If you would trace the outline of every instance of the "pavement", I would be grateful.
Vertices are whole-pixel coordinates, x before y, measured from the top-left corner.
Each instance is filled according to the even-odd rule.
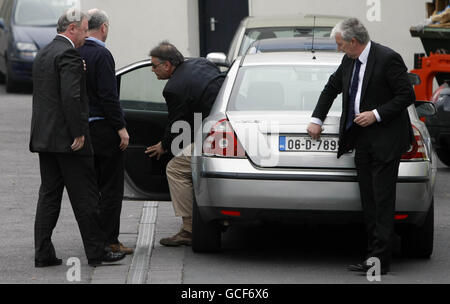
[[[184,251],[188,247],[171,248],[170,252],[166,250],[159,244],[159,239],[172,235],[178,232],[181,226],[174,214],[171,202],[141,201],[124,201],[121,216],[121,226],[119,240],[125,245],[129,247],[136,248],[134,254],[128,256],[123,260],[114,264],[104,265],[94,268],[91,278],[87,283],[94,284],[182,284],[182,279]]]

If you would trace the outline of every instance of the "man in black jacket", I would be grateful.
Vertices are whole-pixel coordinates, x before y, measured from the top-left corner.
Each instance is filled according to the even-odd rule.
[[[89,99],[89,124],[93,147],[96,173],[100,197],[99,205],[102,227],[106,235],[107,244],[114,252],[121,251],[127,254],[133,253],[133,249],[124,246],[118,239],[120,231],[120,218],[124,188],[124,150],[128,147],[129,139],[123,112],[120,105],[115,74],[115,63],[112,55],[105,45],[108,34],[109,24],[109,19],[106,13],[97,9],[93,9],[88,12],[89,18],[89,36],[83,46],[78,49],[86,63],[87,71],[87,91]]]
[[[181,152],[176,152],[180,147],[173,147],[172,143],[178,134],[171,132],[173,125],[177,122],[187,122],[190,127],[191,144],[194,139],[194,113],[201,113],[203,119],[207,117],[224,80],[224,76],[214,64],[203,58],[190,59],[185,61],[183,56],[171,43],[163,42],[151,51],[152,68],[158,79],[169,79],[163,91],[168,108],[168,121],[164,138],[157,144],[147,148],[146,152],[151,157],[155,156],[159,159],[164,154],[170,151],[176,156],[168,164],[166,169],[171,197],[176,215],[182,217],[183,225],[179,233],[171,237],[161,239],[160,244],[167,246],[192,245],[192,210],[194,195],[192,183],[191,160],[193,144],[183,147]]]
[[[329,79],[317,103],[308,131],[312,138],[318,139],[322,130],[321,126],[337,94],[343,93],[343,112],[341,117],[340,126],[338,157],[352,149],[355,149],[355,162],[359,184],[362,207],[368,236],[368,246],[366,259],[362,263],[350,266],[350,270],[367,271],[373,266],[368,261],[372,257],[380,259],[382,275],[390,271],[392,244],[394,239],[394,220],[397,176],[401,155],[408,150],[412,142],[412,128],[406,108],[415,101],[414,92],[408,78],[407,69],[400,55],[387,47],[370,41],[368,32],[359,20],[353,18],[340,22],[333,31],[338,48],[346,54],[337,70]]]
[[[63,14],[58,21],[57,35],[53,41],[39,52],[33,64],[33,80],[34,84],[30,147],[30,151],[39,153],[41,180],[35,222],[35,267],[59,266],[63,261],[57,258],[51,239],[53,230],[58,220],[64,186],[66,187],[80,230],[89,265],[94,266],[99,265],[104,261],[110,262],[124,259],[124,253],[114,253],[105,247],[105,241],[98,217],[98,194],[88,126],[88,106],[85,83],[84,63],[76,48],[83,44],[87,35],[88,25],[87,15],[73,9]]]

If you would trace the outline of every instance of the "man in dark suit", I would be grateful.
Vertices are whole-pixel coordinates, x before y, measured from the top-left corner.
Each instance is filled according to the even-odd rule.
[[[174,138],[179,135],[171,132],[172,126],[179,121],[187,122],[190,127],[190,143],[194,142],[194,113],[201,113],[203,118],[207,117],[224,80],[223,76],[217,66],[203,58],[197,58],[186,60],[176,47],[167,42],[163,42],[151,51],[152,68],[158,79],[169,79],[163,91],[168,108],[168,122],[164,138],[157,144],[146,149],[146,153],[151,157],[156,156],[158,160],[164,153],[171,152],[175,156],[168,164],[166,169],[170,193],[176,216],[180,216],[183,222],[182,229],[174,236],[161,239],[160,244],[167,246],[192,245],[192,213],[194,194],[192,182],[191,159],[193,144],[183,147],[182,151],[172,145]]]
[[[99,202],[101,223],[106,236],[107,245],[115,252],[121,251],[127,254],[133,253],[133,249],[125,246],[119,242],[120,220],[124,190],[124,151],[127,147],[129,142],[129,135],[127,131],[123,112],[120,105],[117,87],[117,80],[115,74],[115,63],[112,55],[105,45],[109,29],[109,19],[106,13],[97,9],[93,9],[88,12],[89,18],[89,36],[84,44],[78,50],[86,63],[87,89],[89,100],[89,125],[93,148],[96,174],[100,198]]]
[[[346,54],[337,70],[329,79],[318,101],[307,130],[313,139],[319,138],[322,131],[322,124],[337,94],[343,93],[343,109],[340,126],[338,158],[351,149],[355,149],[355,162],[360,190],[361,200],[368,238],[367,258],[360,264],[350,265],[349,269],[355,271],[368,271],[373,266],[367,260],[373,256],[381,261],[381,273],[385,274],[390,270],[392,243],[394,239],[394,224],[396,183],[401,155],[408,150],[413,138],[407,107],[414,102],[415,96],[407,75],[407,69],[400,55],[387,47],[370,41],[368,32],[359,20],[352,18],[341,22],[334,29],[332,33],[340,50]]]
[[[34,84],[30,147],[30,151],[39,153],[41,180],[35,222],[35,267],[59,266],[63,261],[57,258],[51,237],[59,216],[64,185],[66,187],[82,237],[89,265],[94,266],[99,265],[104,261],[111,262],[123,259],[124,253],[114,253],[105,247],[105,238],[98,221],[98,194],[88,126],[88,104],[85,85],[85,69],[83,61],[76,48],[84,43],[88,28],[87,15],[71,8],[58,19],[57,35],[53,41],[39,52],[33,64],[33,80]]]

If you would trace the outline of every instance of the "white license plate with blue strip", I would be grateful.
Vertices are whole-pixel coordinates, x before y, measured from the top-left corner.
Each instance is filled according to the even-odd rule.
[[[323,136],[318,140],[314,140],[308,136],[279,136],[279,151],[284,152],[318,152],[337,152],[338,148],[338,137],[327,137]]]

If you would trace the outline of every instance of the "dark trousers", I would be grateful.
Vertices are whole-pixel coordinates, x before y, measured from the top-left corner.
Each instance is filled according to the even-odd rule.
[[[119,148],[120,138],[116,130],[105,120],[98,120],[90,123],[90,131],[94,152],[94,157],[96,174],[100,198],[99,202],[100,212],[101,224],[106,236],[106,244],[119,244],[118,238],[120,231],[120,216],[122,208],[122,203],[124,191],[124,154]]]
[[[356,141],[355,162],[359,183],[362,206],[368,239],[367,258],[372,257],[376,257],[380,259],[382,266],[389,266],[392,254],[392,247],[394,240],[394,224],[396,189],[396,185],[400,160],[400,156],[396,159],[387,161],[377,160],[373,155],[370,140],[367,136],[360,135]]]
[[[39,261],[43,261],[54,258],[56,256],[54,247],[51,240],[52,232],[56,225],[60,213],[61,203],[64,187],[66,187],[73,210],[79,227],[85,250],[88,259],[99,259],[104,253],[104,235],[100,226],[98,206],[98,195],[94,170],[93,158],[88,156],[80,156],[69,154],[47,153],[39,153],[41,179],[41,183],[35,221],[35,259]]]

